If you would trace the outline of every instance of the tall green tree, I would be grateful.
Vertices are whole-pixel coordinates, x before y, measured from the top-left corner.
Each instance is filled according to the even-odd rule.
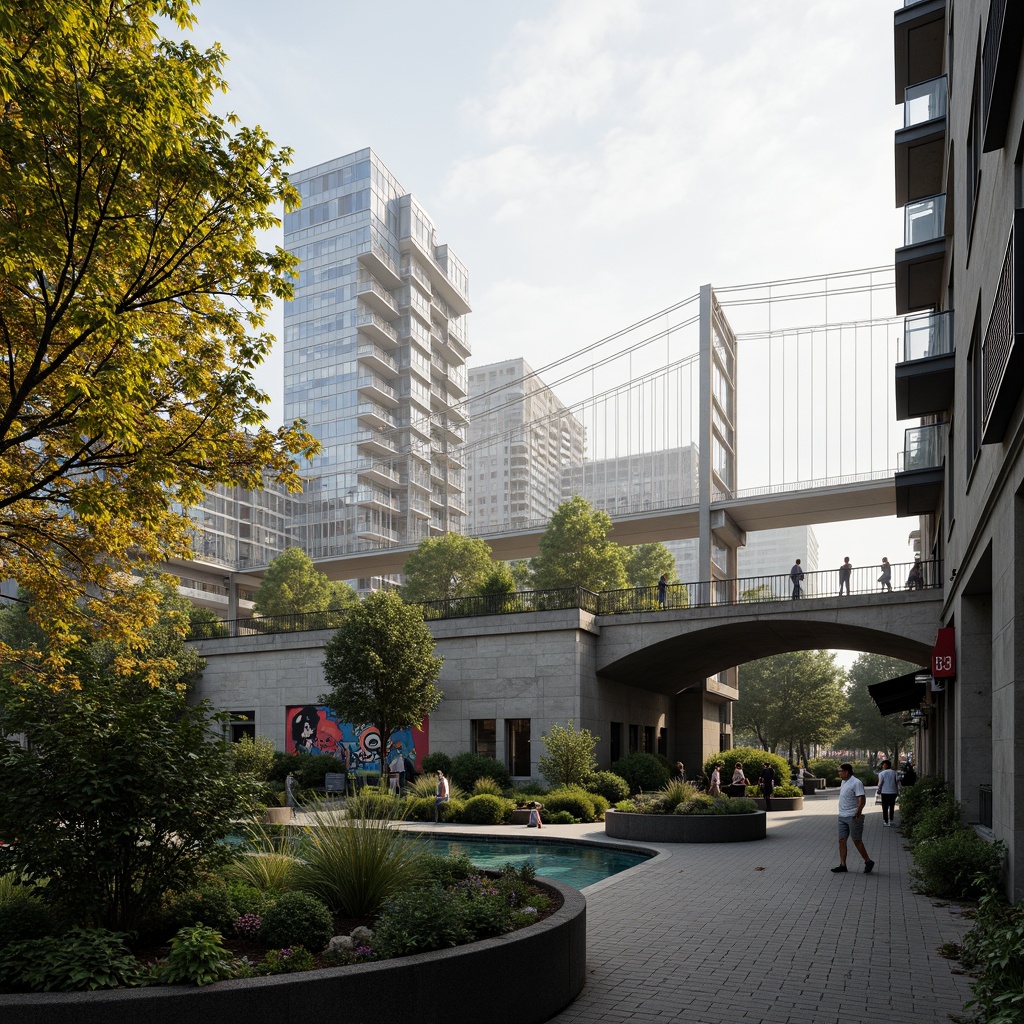
[[[829,742],[839,734],[846,717],[846,701],[843,689],[844,673],[829,651],[799,651],[769,657],[742,665],[739,670],[739,698],[732,713],[736,732],[754,735],[762,749],[772,751],[787,745],[791,754],[803,755],[812,744]]]
[[[571,719],[565,727],[555,723],[543,737],[547,753],[540,756],[538,761],[540,772],[552,786],[581,785],[598,769],[594,750],[600,737],[595,737],[587,729],[576,729]]]
[[[424,539],[406,562],[403,571],[406,577],[402,595],[408,602],[417,603],[449,599],[480,594],[484,582],[494,569],[490,548],[483,540],[449,532],[443,536]]]
[[[624,565],[628,585],[639,588],[656,586],[661,576],[665,573],[668,583],[673,584],[679,582],[674,555],[662,543],[657,542],[627,547],[625,553]]]
[[[540,590],[583,587],[595,592],[625,588],[626,584],[623,549],[608,538],[611,527],[610,517],[603,511],[593,509],[584,498],[576,496],[559,505],[539,543],[541,553],[531,560],[534,587]]]
[[[379,591],[370,595],[352,611],[326,645],[324,666],[325,680],[332,689],[318,698],[319,703],[331,708],[341,720],[359,724],[375,724],[381,738],[382,765],[386,764],[388,740],[394,730],[418,726],[440,701],[443,695],[436,685],[443,659],[434,655],[435,642],[424,622],[421,608],[406,604],[395,592]]]
[[[325,574],[316,569],[311,559],[300,548],[293,547],[287,549],[271,561],[254,598],[254,607],[261,615],[274,616],[307,613],[328,610],[343,610],[358,604],[358,595],[349,585],[341,581],[330,581]]]
[[[11,870],[47,879],[47,891],[73,922],[133,930],[157,914],[164,891],[194,885],[201,871],[230,855],[223,841],[245,805],[245,790],[210,706],[190,700],[189,689],[204,664],[182,641],[188,620],[183,601],[156,587],[160,616],[155,624],[145,628],[129,661],[134,665],[144,657],[150,671],[129,673],[115,663],[127,653],[115,643],[82,643],[71,652],[78,688],[36,687],[27,700],[23,684],[12,681],[10,667],[0,673],[0,738],[0,784],[0,874]],[[7,640],[32,632],[45,650],[46,638],[30,620],[26,605],[0,610],[0,635]],[[20,734],[29,742],[24,746],[12,738]]]
[[[915,671],[919,666],[881,655],[861,653],[847,672],[848,683],[846,692],[848,704],[849,735],[853,744],[872,752],[884,751],[894,763],[898,763],[901,752],[911,747],[911,732],[901,724],[899,715],[882,716],[868,690],[869,685]]]
[[[47,676],[52,685],[76,685],[66,648],[77,646],[83,630],[133,645],[156,616],[155,599],[121,583],[124,572],[189,553],[189,523],[182,513],[216,482],[258,488],[268,473],[295,490],[300,484],[292,454],[313,455],[320,447],[299,422],[275,431],[264,426],[266,398],[252,376],[274,340],[262,327],[275,299],[287,298],[295,259],[279,248],[265,252],[257,235],[279,225],[278,206],[298,201],[284,171],[291,154],[276,148],[263,131],[213,114],[212,99],[226,89],[220,48],[202,52],[186,41],[161,38],[157,19],[183,30],[193,23],[192,0],[68,0],[32,3],[17,0],[0,5],[0,333],[4,367],[0,396],[0,541],[4,577],[14,577],[33,597],[33,613],[49,637]],[[33,652],[0,652],[28,669]],[[127,655],[117,670],[135,671]]]

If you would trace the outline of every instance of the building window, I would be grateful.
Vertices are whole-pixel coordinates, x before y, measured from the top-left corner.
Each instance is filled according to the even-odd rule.
[[[634,753],[639,751],[640,747],[640,727],[636,724],[629,724],[629,753]]]
[[[512,776],[519,777],[529,777],[531,773],[531,758],[530,719],[506,719],[506,739],[507,765]]]
[[[658,746],[657,753],[663,756],[667,756],[667,730],[664,726],[659,729],[658,740]]]
[[[984,394],[983,390],[984,378],[982,370],[980,323],[980,307],[977,311],[967,358],[967,428],[965,432],[966,450],[966,472],[969,474],[980,451],[982,443]]]
[[[610,760],[612,765],[622,757],[622,722],[610,722]]]
[[[226,737],[230,743],[237,743],[244,737],[254,740],[256,736],[255,715],[255,710],[229,712],[229,719],[226,725]]]
[[[652,726],[644,726],[643,751],[652,754],[655,752],[655,728]]]
[[[491,719],[471,720],[472,753],[494,758],[496,753],[496,719]]]

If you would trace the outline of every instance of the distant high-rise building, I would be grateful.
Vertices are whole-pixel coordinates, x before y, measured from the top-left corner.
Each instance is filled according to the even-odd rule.
[[[595,508],[611,514],[625,514],[684,505],[697,502],[698,454],[695,446],[689,445],[683,447],[585,462],[567,467],[562,477],[563,500],[579,494]]]
[[[455,451],[465,442],[467,389],[465,362],[470,353],[465,318],[470,311],[467,270],[445,244],[440,244],[431,218],[370,149],[365,149],[292,174],[291,179],[302,197],[302,208],[285,214],[284,245],[301,260],[293,299],[284,304],[284,419],[303,418],[323,448],[310,467],[304,497],[291,526],[294,542],[316,560],[377,546],[414,545],[428,536],[461,531],[464,517],[464,468]]]
[[[467,532],[476,534],[505,529],[518,529],[549,518],[563,498],[562,481],[565,468],[584,459],[584,428],[521,357],[469,369],[470,416],[469,441],[466,452],[468,513]]]

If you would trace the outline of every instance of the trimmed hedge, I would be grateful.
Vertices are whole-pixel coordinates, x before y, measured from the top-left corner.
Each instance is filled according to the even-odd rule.
[[[633,752],[615,762],[610,768],[627,782],[631,793],[655,791],[663,787],[669,780],[669,770],[663,759],[655,755],[643,752]]]
[[[515,805],[513,800],[487,793],[483,793],[474,796],[467,800],[458,818],[459,822],[467,824],[488,825],[496,825],[510,822]]]

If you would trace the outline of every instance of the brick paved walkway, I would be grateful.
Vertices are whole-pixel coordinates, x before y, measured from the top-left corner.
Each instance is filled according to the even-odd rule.
[[[553,1020],[559,1024],[674,1023],[701,1024],[934,1024],[960,1012],[970,995],[967,977],[952,973],[957,964],[935,955],[936,946],[961,939],[971,926],[955,906],[914,894],[910,886],[910,858],[898,828],[882,828],[880,808],[868,803],[865,844],[877,867],[867,876],[851,843],[848,874],[834,875],[828,870],[838,862],[835,827],[837,792],[807,797],[802,812],[772,812],[765,841],[735,844],[657,846],[659,857],[583,890],[588,902],[587,984],[577,1000]],[[600,825],[547,827],[537,838],[570,837],[608,842]],[[465,828],[469,833],[526,834],[523,827]],[[444,832],[463,831],[459,826],[445,825]]]

